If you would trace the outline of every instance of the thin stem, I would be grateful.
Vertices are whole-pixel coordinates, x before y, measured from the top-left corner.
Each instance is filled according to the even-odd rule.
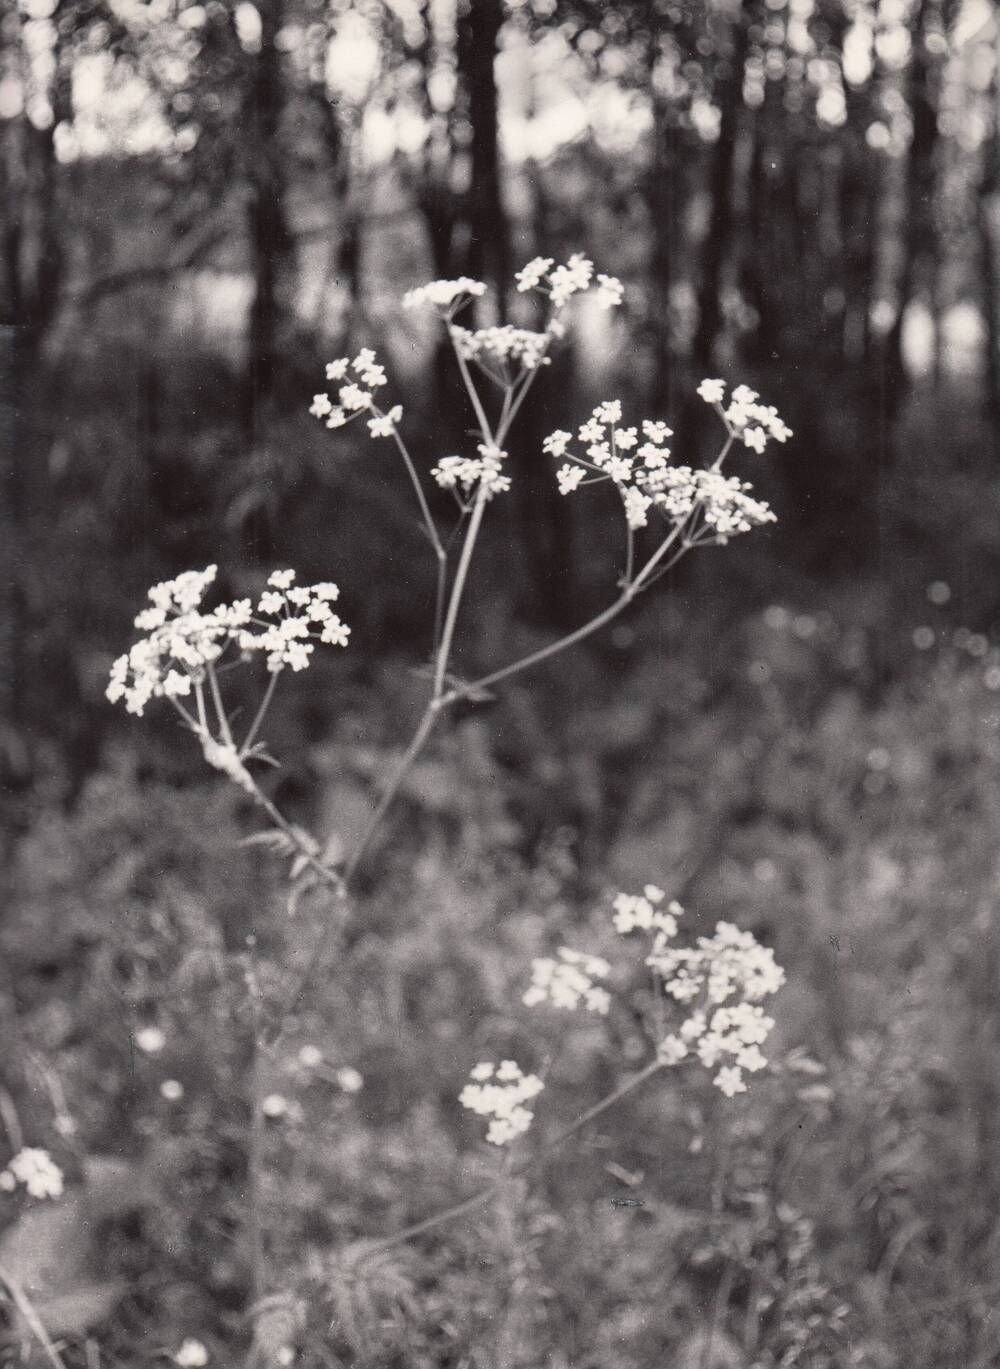
[[[687,553],[691,548],[692,544],[685,542],[668,561],[659,566],[655,573],[648,578],[643,587],[647,589],[656,583],[672,569]]]
[[[203,736],[211,736],[210,731],[208,727],[207,716],[205,705],[203,688],[200,680],[196,680],[195,685],[195,690],[198,718]]]
[[[635,538],[634,531],[630,523],[626,521],[627,544],[626,549],[626,563],[623,581],[625,588],[631,584],[634,570],[635,552]]]
[[[495,439],[488,419],[465,360],[449,327],[449,335],[464,384],[473,406],[484,441],[488,445],[495,445]]]
[[[260,1026],[260,989],[252,949],[250,967],[247,978],[250,1000],[252,1033],[251,1108],[250,1144],[248,1161],[249,1177],[249,1209],[248,1232],[250,1247],[252,1301],[256,1304],[264,1296],[267,1281],[263,1237],[262,1207],[263,1189],[265,1122],[263,1109],[264,1087],[264,1062],[265,1048]]]
[[[436,658],[433,685],[433,701],[439,704],[444,691],[444,683],[460,606],[476,542],[483,518],[488,497],[485,488],[480,485],[464,541],[447,610],[440,644]]]
[[[294,845],[300,855],[327,886],[340,896],[345,894],[345,882],[342,876],[321,861],[303,838],[302,834],[293,826],[260,788],[253,776],[249,776],[251,787],[250,792],[254,800],[263,808],[274,824]]]
[[[392,435],[405,466],[417,498],[424,526],[433,548],[437,562],[437,574],[434,621],[434,630],[432,651],[436,653],[440,639],[447,573],[447,554],[434,521],[414,463],[404,441],[394,425]]]
[[[638,573],[632,585],[633,592],[637,592],[644,587],[650,576],[667,552],[682,534],[684,526],[683,522],[675,525],[673,530]]]
[[[634,1090],[640,1087],[666,1066],[658,1061],[654,1061],[577,1118],[560,1132],[545,1142],[530,1156],[519,1162],[507,1165],[488,1186],[451,1207],[411,1225],[392,1235],[366,1244],[359,1254],[361,1260],[390,1249],[449,1222],[474,1209],[491,1197],[508,1178],[518,1176],[532,1169],[547,1155]]]
[[[406,468],[417,498],[422,518],[428,535],[439,559],[444,559],[444,550],[414,464],[407,447],[394,425],[392,435]]]
[[[234,747],[234,742],[225,711],[214,667],[209,663],[207,670],[208,677],[213,700],[219,724],[221,736],[226,744]]]
[[[274,695],[280,673],[280,671],[270,672],[270,677],[268,685],[260,705],[238,753],[241,759],[245,758],[254,742]]]
[[[4,1267],[0,1264],[0,1280],[7,1288],[14,1303],[25,1322],[41,1346],[49,1362],[57,1369],[66,1369],[65,1363],[56,1349],[31,1301],[21,1285]]]
[[[529,668],[585,639],[614,619],[631,601],[635,592],[631,587],[626,590],[610,605],[595,617],[566,636],[544,646],[522,658],[469,684],[455,689],[444,695],[441,700],[442,707],[450,704],[461,698],[492,686],[500,681]]]
[[[363,857],[385,814],[396,798],[403,781],[422,750],[435,724],[440,710],[436,703],[431,702],[425,711],[414,735],[390,783],[384,792],[365,829],[344,871],[343,881],[345,885],[350,885]]]
[[[727,422],[727,438],[719,454],[710,469],[715,472],[721,467],[732,446],[735,439],[735,432],[729,429],[729,426]]]

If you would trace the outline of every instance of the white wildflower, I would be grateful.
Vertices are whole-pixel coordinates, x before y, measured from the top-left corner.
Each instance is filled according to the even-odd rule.
[[[557,481],[560,494],[566,495],[576,490],[586,476],[586,471],[582,466],[565,464],[557,470]]]
[[[351,382],[339,389],[339,398],[342,408],[347,411],[357,412],[371,407],[372,397],[371,393],[363,389],[354,382]]]
[[[367,420],[367,426],[372,437],[391,437],[397,424],[402,417],[402,406],[396,405],[387,412]]]
[[[349,358],[343,357],[327,364],[325,371],[326,379],[330,381],[338,381],[343,379],[347,373],[349,365]]]
[[[563,457],[569,444],[572,440],[572,434],[563,430],[556,430],[544,439],[542,445],[543,452],[556,458]]]
[[[333,407],[332,402],[328,394],[324,393],[319,393],[314,395],[312,404],[309,410],[310,415],[319,418],[323,418],[330,414]]]
[[[712,1080],[728,1097],[747,1090],[742,1074],[758,1072],[766,1067],[766,1058],[759,1048],[766,1041],[775,1023],[759,1005],[759,1000],[777,991],[784,981],[784,973],[775,962],[771,949],[761,946],[750,932],[745,932],[728,923],[719,922],[713,937],[700,937],[694,946],[678,946],[663,931],[658,933],[647,962],[662,979],[665,991],[678,1002],[693,1005],[675,1037],[669,1038],[661,1045],[661,1057],[685,1058],[679,1054],[679,1045],[694,1049],[703,1067],[711,1070],[720,1067]]]
[[[472,298],[484,295],[486,291],[485,284],[466,277],[461,277],[454,280],[438,280],[408,291],[403,298],[403,308],[409,308],[430,305],[440,310],[448,312]]]
[[[660,1063],[671,1066],[679,1063],[689,1055],[689,1049],[687,1044],[680,1036],[670,1034],[659,1045],[657,1051],[657,1057]]]
[[[503,473],[503,465],[508,453],[496,447],[480,444],[478,448],[479,458],[469,458],[458,456],[443,457],[431,471],[433,477],[442,489],[460,489],[467,494],[478,485],[487,497],[507,490],[510,486],[510,478]]]
[[[557,309],[562,308],[573,294],[587,290],[590,286],[594,270],[592,262],[580,253],[574,253],[566,264],[555,267],[548,276],[549,290],[553,305]]]
[[[659,932],[666,939],[676,936],[678,928],[677,919],[684,915],[679,903],[672,901],[664,908],[660,907],[666,896],[662,890],[649,883],[641,895],[630,895],[623,892],[616,895],[612,903],[614,928],[619,934],[626,935],[635,930]]]
[[[725,394],[725,383],[720,379],[703,379],[697,388],[696,392],[706,403],[717,404],[723,402]]]
[[[156,1054],[162,1051],[166,1044],[166,1036],[160,1028],[153,1026],[149,1026],[139,1030],[135,1035],[135,1044],[146,1054]]]
[[[737,1094],[747,1091],[747,1086],[739,1069],[735,1067],[722,1067],[712,1081],[724,1095],[731,1098]]]
[[[554,264],[554,259],[545,257],[536,257],[530,261],[514,275],[518,292],[524,292],[538,288]]]
[[[597,278],[598,287],[596,296],[598,303],[607,308],[616,307],[622,304],[624,296],[624,287],[621,281],[616,277],[598,273]]]
[[[62,1195],[64,1188],[63,1174],[45,1149],[26,1147],[20,1150],[10,1161],[4,1174],[9,1175],[14,1182],[22,1184],[31,1197],[39,1199],[55,1199]],[[13,1186],[8,1179],[3,1185],[9,1192]]]
[[[356,1068],[345,1066],[338,1069],[335,1076],[338,1086],[345,1092],[353,1094],[361,1090],[364,1084],[363,1076]]]
[[[538,1095],[544,1086],[539,1078],[532,1074],[524,1075],[515,1061],[505,1060],[497,1068],[490,1062],[480,1062],[471,1072],[472,1083],[466,1084],[458,1098],[463,1107],[479,1115],[492,1118],[486,1137],[488,1141],[499,1146],[505,1145],[527,1131],[533,1119],[533,1111],[524,1105]]]
[[[208,1362],[208,1353],[203,1343],[193,1338],[186,1338],[174,1356],[174,1362],[182,1369],[203,1369]]]
[[[507,383],[515,370],[533,371],[548,363],[545,353],[551,339],[549,333],[541,333],[506,325],[470,331],[452,324],[451,334],[462,357],[474,361],[496,380]]]
[[[635,530],[647,526],[647,513],[652,504],[652,499],[640,490],[633,487],[624,491],[623,495],[626,517],[629,528]]]
[[[562,946],[557,953],[558,959],[537,958],[532,961],[532,983],[521,999],[529,1007],[548,1002],[553,1008],[573,1010],[582,1004],[587,1010],[606,1016],[610,1006],[609,994],[596,981],[607,979],[611,968],[606,960]]]

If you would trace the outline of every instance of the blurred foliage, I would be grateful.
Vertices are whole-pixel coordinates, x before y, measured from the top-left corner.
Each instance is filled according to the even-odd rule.
[[[291,1301],[276,1301],[271,1329],[309,1365],[567,1364],[863,1365],[988,1363],[997,1350],[986,1312],[995,1300],[997,1161],[995,889],[1000,656],[942,605],[900,622],[897,641],[862,626],[853,603],[816,612],[773,604],[730,625],[695,628],[681,593],[642,625],[656,647],[617,649],[620,661],[575,671],[571,690],[521,687],[440,737],[411,782],[372,867],[364,919],[353,925],[267,1074],[265,1089],[282,1101],[267,1128],[264,1203],[272,1275]],[[3,929],[14,1057],[45,1060],[62,1102],[35,1134],[61,1156],[125,1155],[143,1176],[137,1216],[113,1213],[99,1274],[119,1300],[98,1329],[102,1363],[125,1365],[195,1334],[222,1364],[239,1362],[250,1276],[243,1226],[250,1029],[242,981],[252,961],[268,1000],[278,1001],[328,910],[316,891],[286,911],[279,870],[261,848],[240,843],[253,824],[242,798],[116,751],[87,784],[71,816],[46,815],[19,848],[12,902]],[[734,1104],[694,1076],[672,1075],[589,1128],[575,1144],[459,1221],[364,1263],[351,1250],[459,1199],[491,1176],[495,1163],[455,1099],[475,1060],[510,1055],[548,1073],[540,1138],[613,1086],[625,1062],[645,1058],[650,1000],[645,974],[608,928],[607,891],[648,877],[683,896],[696,928],[731,917],[773,943],[790,979],[777,1002],[776,1070]],[[356,719],[301,753],[314,777],[304,815],[343,832],[396,741],[387,724]],[[531,959],[564,941],[614,955],[619,999],[606,1026],[520,1007]],[[165,1033],[163,1051],[143,1054],[135,1033],[152,1023]],[[892,647],[896,680],[882,684],[879,657]],[[387,718],[403,709],[383,687]]]

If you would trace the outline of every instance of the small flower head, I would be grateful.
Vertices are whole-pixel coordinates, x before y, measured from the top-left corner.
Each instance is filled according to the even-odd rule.
[[[719,922],[713,937],[700,937],[694,946],[678,946],[666,929],[658,930],[647,962],[662,980],[667,995],[691,1008],[677,1033],[667,1037],[660,1045],[659,1058],[666,1064],[676,1064],[693,1051],[704,1068],[716,1071],[712,1081],[729,1098],[748,1089],[743,1076],[761,1071],[768,1063],[760,1049],[775,1024],[759,1005],[761,999],[777,991],[784,981],[784,973],[775,962],[772,950],[760,945],[750,932],[741,931],[730,923]]]
[[[720,379],[703,379],[698,386],[696,392],[706,403],[719,404],[723,402],[725,394],[725,383]]]
[[[621,305],[624,297],[624,287],[621,281],[616,277],[598,273],[597,278],[598,285],[597,294],[598,303],[607,308],[613,308]]]
[[[408,291],[403,298],[403,307],[407,309],[430,305],[447,316],[451,315],[473,298],[480,297],[486,293],[486,284],[463,276],[453,280],[438,280]]]
[[[364,1087],[364,1078],[358,1070],[350,1066],[344,1066],[336,1071],[336,1081],[339,1087],[346,1093],[357,1093]]]
[[[384,414],[379,414],[367,421],[367,426],[372,437],[391,437],[402,416],[403,411],[401,406],[397,405]]]
[[[172,1359],[182,1369],[204,1369],[208,1362],[208,1353],[203,1343],[193,1338],[186,1338]]]
[[[542,1081],[534,1074],[524,1075],[515,1061],[505,1060],[495,1067],[492,1062],[481,1062],[470,1071],[472,1082],[466,1085],[458,1098],[462,1106],[478,1115],[491,1118],[486,1139],[494,1145],[506,1145],[527,1131],[533,1119],[533,1111],[525,1105],[540,1093],[543,1087]]]
[[[148,1026],[136,1032],[135,1043],[139,1049],[148,1054],[156,1054],[162,1051],[166,1044],[166,1036],[160,1028],[153,1026]]]
[[[457,456],[446,456],[432,469],[431,474],[441,488],[456,490],[468,495],[478,488],[489,498],[510,488],[510,478],[502,470],[508,453],[496,447],[479,444],[478,449],[479,455],[476,459]]]
[[[610,995],[598,982],[606,979],[610,973],[610,966],[606,960],[561,946],[556,959],[536,958],[532,963],[532,981],[522,1000],[528,1007],[548,1003],[554,1008],[572,1010],[582,1005],[585,1009],[606,1016],[610,1006]]]
[[[55,1199],[62,1195],[64,1188],[63,1172],[54,1163],[46,1150],[32,1147],[24,1147],[10,1161],[6,1169],[0,1175],[0,1187],[7,1191],[12,1191],[18,1183],[22,1184],[30,1196],[37,1199]]]

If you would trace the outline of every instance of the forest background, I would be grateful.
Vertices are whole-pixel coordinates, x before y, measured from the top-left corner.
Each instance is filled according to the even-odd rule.
[[[89,1286],[98,1304],[61,1327],[72,1356],[103,1323],[102,1362],[135,1365],[194,1328],[221,1355],[246,1323],[247,1269],[224,1251],[245,1157],[237,1123],[247,1063],[211,1040],[225,1009],[186,964],[192,945],[238,956],[248,930],[277,945],[285,916],[260,852],[238,846],[248,816],[201,775],[169,719],[124,720],[104,700],[107,671],[151,582],[214,561],[235,594],[279,564],[340,583],[353,650],[305,676],[273,724],[283,804],[349,844],[415,709],[435,568],[390,447],[327,431],[306,412],[329,359],[371,344],[388,362],[423,464],[459,447],[470,420],[433,335],[398,307],[402,292],[430,278],[468,275],[491,285],[490,319],[531,321],[511,277],[529,257],[584,251],[627,286],[619,316],[583,310],[510,439],[514,487],[489,532],[466,612],[460,668],[484,674],[503,640],[527,650],[601,609],[617,568],[611,507],[561,500],[541,440],[609,395],[675,428],[674,448],[695,462],[717,436],[694,388],[707,375],[752,384],[796,434],[779,455],[746,453],[743,470],[780,517],[775,529],[685,561],[617,628],[464,715],[416,770],[366,891],[374,912],[301,1030],[366,1086],[310,1098],[324,1129],[287,1138],[290,1260],[348,1230],[393,1229],[461,1191],[470,1140],[452,1114],[463,1021],[496,1023],[546,926],[575,925],[600,891],[653,878],[710,922],[725,916],[772,942],[789,975],[782,1038],[810,1062],[725,1110],[700,1094],[625,1110],[489,1239],[471,1229],[393,1263],[369,1301],[313,1340],[316,1363],[648,1366],[701,1344],[705,1364],[988,1366],[999,1355],[997,991],[1000,542],[1000,23],[989,0],[526,0],[239,0],[4,0],[0,9],[0,411],[4,592],[0,725],[3,817],[3,1094],[73,1172],[97,1155],[127,1166],[141,1213],[151,1157],[174,1176],[169,1242],[118,1211],[102,1271],[59,1268],[48,1292]],[[169,1065],[192,1109],[165,1116],[159,1076],[129,1048],[130,1033],[177,1010]],[[569,1051],[577,1100],[613,1074],[612,1056],[587,1038]],[[607,1207],[607,1192],[630,1174],[657,1175],[643,1211]]]

